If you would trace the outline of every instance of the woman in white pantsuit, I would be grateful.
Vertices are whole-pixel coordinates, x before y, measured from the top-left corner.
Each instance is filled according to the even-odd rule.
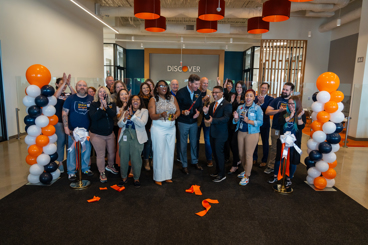
[[[171,183],[174,159],[175,139],[176,128],[175,127],[175,120],[180,114],[180,110],[175,97],[171,93],[168,85],[165,80],[160,80],[156,85],[154,89],[154,97],[151,98],[148,107],[150,116],[152,120],[151,132],[153,155],[153,178],[156,184],[162,185],[162,180]]]

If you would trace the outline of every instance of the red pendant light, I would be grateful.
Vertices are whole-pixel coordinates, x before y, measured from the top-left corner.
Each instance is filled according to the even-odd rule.
[[[312,1],[314,0],[288,0],[291,2],[307,2]]]
[[[166,29],[166,18],[162,16],[160,16],[160,18],[152,20],[145,20],[145,29],[146,31],[155,32],[164,32]]]
[[[288,20],[290,18],[290,14],[291,2],[287,0],[269,0],[263,4],[262,17],[263,20],[269,22],[279,22]]]
[[[197,17],[196,24],[196,28],[197,32],[204,33],[212,33],[217,31],[217,21],[205,21],[198,18]]]
[[[141,19],[149,20],[156,19],[160,18],[160,0],[134,0],[134,16]]]
[[[215,21],[220,20],[224,18],[225,10],[225,1],[223,0],[200,0],[198,4],[198,18],[202,20],[209,21]]]
[[[263,22],[262,17],[254,17],[248,19],[247,29],[248,33],[253,34],[260,34],[265,33],[269,31],[269,22],[264,21]]]

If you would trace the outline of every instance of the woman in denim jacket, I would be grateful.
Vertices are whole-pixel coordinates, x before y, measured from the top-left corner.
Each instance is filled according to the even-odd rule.
[[[259,106],[254,103],[255,97],[255,91],[251,89],[246,91],[245,98],[245,102],[243,105],[239,105],[237,109],[234,114],[233,124],[236,124],[236,131],[238,131],[238,142],[239,154],[244,170],[244,171],[237,176],[242,179],[238,184],[244,186],[249,183],[249,176],[251,175],[251,171],[253,163],[253,155],[255,148],[258,143],[260,128],[263,123],[263,112],[260,106]]]

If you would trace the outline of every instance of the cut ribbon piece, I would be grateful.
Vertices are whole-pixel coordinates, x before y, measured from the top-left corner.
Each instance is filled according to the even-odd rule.
[[[100,197],[95,196],[91,199],[87,200],[88,203],[97,202],[100,200]]]
[[[125,188],[124,186],[120,187],[116,185],[112,185],[114,186],[110,186],[111,188],[119,192],[123,191]]]
[[[212,206],[208,203],[216,204],[219,203],[218,200],[206,199],[202,201],[202,205],[206,210],[201,211],[195,214],[202,217],[207,214],[207,213],[211,207]]]
[[[200,189],[200,186],[196,185],[192,185],[189,189],[186,190],[187,193],[195,193],[195,195],[202,195],[202,193]]]
[[[74,129],[73,133],[73,137],[72,137],[74,141],[70,148],[67,149],[69,153],[70,152],[76,147],[76,142],[81,142],[82,150],[82,152],[84,152],[86,148],[85,143],[87,141],[90,139],[88,131],[84,128],[78,128],[78,127]]]
[[[280,164],[282,164],[282,159],[285,158],[286,160],[286,164],[285,166],[281,165],[284,167],[286,167],[285,172],[286,175],[290,177],[290,151],[289,149],[293,147],[299,154],[302,154],[302,150],[294,143],[296,140],[296,138],[294,134],[291,134],[291,132],[289,130],[279,137],[282,144],[282,147],[280,160]],[[280,180],[283,176],[282,171],[280,166],[277,179]]]
[[[103,190],[108,190],[108,188],[106,187],[101,187],[98,189]]]

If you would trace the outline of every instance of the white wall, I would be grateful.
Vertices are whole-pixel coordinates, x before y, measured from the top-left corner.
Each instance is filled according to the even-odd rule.
[[[15,76],[24,76],[28,67],[33,64],[41,64],[47,67],[50,71],[53,77],[59,77],[64,72],[70,73],[74,77],[103,78],[103,25],[94,19],[71,2],[70,1],[50,0],[0,0],[0,38],[2,49],[3,72],[6,106],[6,113],[8,136],[16,135],[15,108],[23,106],[17,104],[16,83]],[[85,0],[81,2],[91,9],[93,6],[93,1]]]

